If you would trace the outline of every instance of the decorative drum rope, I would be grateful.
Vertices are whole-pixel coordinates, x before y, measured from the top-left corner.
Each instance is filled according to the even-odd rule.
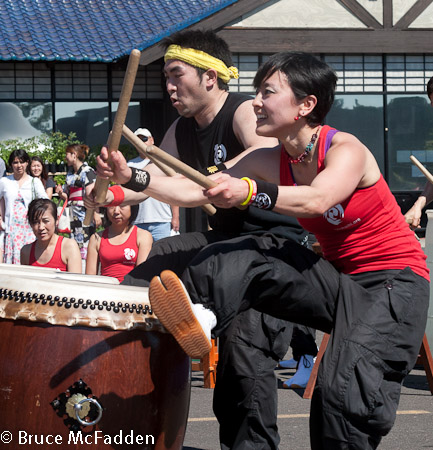
[[[108,277],[84,275],[60,272],[50,269],[33,268],[4,264],[0,264],[0,318],[16,320],[21,319],[30,321],[45,322],[55,325],[74,326],[105,327],[115,330],[129,330],[137,328],[147,330],[164,331],[163,327],[157,320],[150,307],[147,288],[113,284],[118,281]]]

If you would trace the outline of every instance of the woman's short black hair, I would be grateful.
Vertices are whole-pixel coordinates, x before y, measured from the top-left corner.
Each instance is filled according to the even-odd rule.
[[[17,158],[22,162],[26,162],[28,163],[26,172],[30,174],[30,158],[28,154],[25,150],[21,149],[17,149],[13,151],[12,151],[10,155],[9,154],[8,164],[11,169],[13,161]]]
[[[28,222],[32,225],[36,223],[46,211],[49,211],[53,217],[56,222],[57,220],[57,209],[56,204],[52,201],[48,199],[35,199],[29,204],[27,218],[28,216]]]
[[[287,81],[294,93],[296,99],[300,100],[310,95],[314,95],[317,99],[317,104],[311,113],[304,117],[310,125],[317,125],[323,122],[333,103],[337,81],[337,76],[333,69],[325,63],[309,53],[293,51],[291,52],[283,52],[272,55],[258,70],[255,76],[253,84],[257,90],[263,82],[276,72],[280,72],[286,77]]]
[[[137,217],[139,210],[139,205],[137,204],[135,205],[131,205],[131,216],[128,223],[130,224],[128,225],[132,225],[135,220]]]

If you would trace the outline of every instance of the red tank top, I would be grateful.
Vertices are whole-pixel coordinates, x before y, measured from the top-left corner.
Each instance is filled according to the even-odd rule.
[[[99,258],[101,265],[101,275],[113,277],[117,278],[122,283],[124,276],[134,268],[136,263],[138,254],[137,235],[137,227],[133,226],[132,232],[126,241],[120,245],[113,245],[109,242],[108,235],[108,228],[104,230],[101,240],[99,252]]]
[[[35,254],[35,247],[36,241],[32,242],[31,249],[29,259],[29,265],[39,267],[52,268],[57,269],[61,271],[67,271],[67,265],[62,261],[61,254],[61,248],[63,237],[59,236],[56,244],[54,252],[49,262],[45,264],[41,264],[36,261]]]
[[[320,243],[324,256],[328,260],[341,272],[352,274],[372,271],[392,269],[402,269],[409,266],[415,273],[429,280],[429,272],[426,265],[426,257],[419,243],[405,221],[400,209],[392,193],[381,175],[377,183],[369,187],[355,190],[353,194],[343,202],[332,207],[321,216],[313,218],[298,218],[300,224],[306,229],[314,234]],[[318,158],[318,173],[323,170],[326,153],[331,145],[332,137],[337,131],[327,126],[323,126],[319,138],[317,146]],[[288,155],[282,146],[280,165],[280,185],[296,186],[288,159]]]

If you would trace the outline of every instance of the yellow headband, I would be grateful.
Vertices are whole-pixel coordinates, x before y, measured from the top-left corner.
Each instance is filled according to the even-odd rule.
[[[216,70],[219,78],[220,78],[227,84],[231,78],[239,78],[238,70],[235,66],[227,67],[225,63],[219,59],[212,56],[204,52],[190,48],[186,48],[176,45],[170,45],[167,50],[164,57],[164,61],[171,60],[180,60],[194,66],[205,70],[212,69]]]

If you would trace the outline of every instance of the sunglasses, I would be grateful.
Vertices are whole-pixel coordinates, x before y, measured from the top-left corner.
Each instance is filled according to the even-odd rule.
[[[147,136],[139,135],[139,137],[143,142],[147,142],[149,138]]]

